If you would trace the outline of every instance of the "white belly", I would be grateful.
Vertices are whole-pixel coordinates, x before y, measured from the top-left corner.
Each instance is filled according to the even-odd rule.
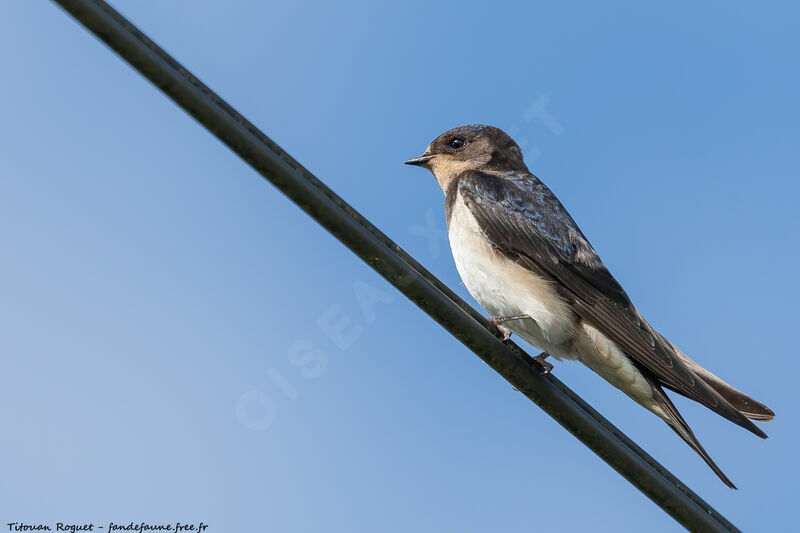
[[[511,320],[504,325],[531,344],[557,358],[575,358],[571,349],[571,342],[578,319],[569,307],[555,291],[551,283],[496,252],[484,237],[475,219],[459,197],[455,202],[449,225],[449,235],[452,251],[458,271],[466,287],[476,300],[493,316],[508,316],[522,314],[530,316],[533,320]]]

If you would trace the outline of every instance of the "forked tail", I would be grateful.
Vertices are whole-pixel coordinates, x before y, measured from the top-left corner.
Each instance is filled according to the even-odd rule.
[[[707,453],[677,409],[659,384],[650,378],[650,382],[654,394],[653,398],[662,410],[666,416],[662,417],[668,424],[706,463],[714,472],[728,487],[739,490]]]

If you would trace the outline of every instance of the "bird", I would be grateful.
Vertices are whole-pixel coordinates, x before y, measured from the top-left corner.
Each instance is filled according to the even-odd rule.
[[[444,193],[448,237],[457,270],[469,294],[491,315],[489,319],[507,341],[512,332],[543,352],[536,358],[548,372],[553,367],[545,358],[578,361],[667,423],[706,463],[727,487],[737,487],[711,458],[666,393],[665,389],[693,400],[760,437],[768,436],[751,421],[773,421],[774,412],[696,363],[649,324],[611,273],[561,202],[541,180],[528,169],[519,145],[501,129],[481,123],[452,128],[433,140],[422,155],[404,162],[430,170]]]

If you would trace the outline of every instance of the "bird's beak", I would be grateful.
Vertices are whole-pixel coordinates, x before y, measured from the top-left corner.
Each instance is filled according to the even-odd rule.
[[[420,156],[408,160],[403,163],[409,165],[421,166],[425,166],[434,156],[428,152],[426,152]]]

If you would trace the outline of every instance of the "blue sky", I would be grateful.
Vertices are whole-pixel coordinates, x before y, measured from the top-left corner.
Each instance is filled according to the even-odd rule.
[[[0,129],[0,369],[4,383],[0,390],[0,522],[206,522],[213,531],[564,531],[679,530],[679,526],[440,328],[52,3],[16,1],[5,4],[0,23],[3,117]],[[794,508],[798,427],[795,395],[797,307],[800,79],[796,70],[798,8],[791,3],[579,3],[349,2],[139,2],[124,0],[112,4],[468,301],[443,235],[443,197],[430,174],[401,165],[449,127],[482,121],[508,130],[523,146],[530,167],[558,194],[642,312],[686,353],[777,411],[764,442],[688,401],[676,400],[702,442],[741,490],[729,491],[665,425],[578,364],[559,363],[554,372],[743,530],[781,531]]]

